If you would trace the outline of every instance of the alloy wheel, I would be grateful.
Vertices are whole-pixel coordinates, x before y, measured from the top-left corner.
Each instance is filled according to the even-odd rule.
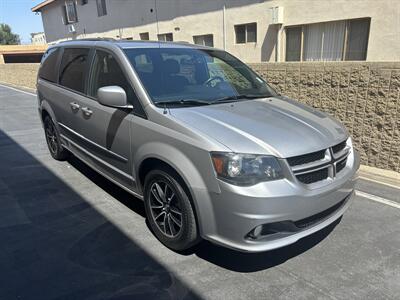
[[[173,189],[167,182],[163,181],[156,181],[151,185],[150,190],[150,207],[151,213],[153,220],[162,233],[168,237],[173,238],[177,236],[181,233],[182,229],[182,211],[180,205],[178,196]]]
[[[47,121],[45,132],[46,134],[46,138],[49,148],[52,153],[57,153],[58,147],[58,142],[56,133],[54,125],[50,120],[48,123]]]

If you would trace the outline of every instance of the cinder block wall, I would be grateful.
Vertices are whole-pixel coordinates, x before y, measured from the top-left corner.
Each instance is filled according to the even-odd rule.
[[[376,167],[400,172],[400,102],[399,98],[400,84],[400,62],[334,62],[322,63],[268,63],[252,64],[251,67],[270,83],[279,92],[287,96],[326,112],[342,121],[348,129],[353,138],[355,146],[360,153],[363,164]]]
[[[255,70],[282,94],[322,110],[341,120],[346,126],[352,135],[355,146],[360,152],[363,164],[376,167],[400,172],[400,62],[387,62],[383,63],[373,62],[330,62],[328,63],[269,63],[251,64],[251,67]],[[26,87],[35,88],[36,75],[39,64],[8,64],[0,65],[0,81]]]
[[[0,82],[7,83],[19,86],[34,89],[36,88],[36,78],[39,66],[39,64],[35,63],[24,63],[22,64],[0,64]]]

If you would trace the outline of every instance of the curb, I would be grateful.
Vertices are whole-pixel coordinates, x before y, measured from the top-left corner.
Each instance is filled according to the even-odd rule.
[[[374,182],[388,186],[400,190],[400,173],[394,171],[381,169],[364,165],[361,165],[359,170],[358,173],[360,179],[364,179],[365,180]]]
[[[27,87],[13,84],[6,82],[0,81],[0,84],[6,86],[21,90],[27,92],[36,94],[37,90],[35,89],[34,89]]]

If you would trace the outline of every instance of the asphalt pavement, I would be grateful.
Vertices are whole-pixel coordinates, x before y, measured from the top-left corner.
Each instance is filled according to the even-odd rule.
[[[57,162],[49,155],[37,111],[37,102],[34,94],[0,85],[0,299],[224,299],[400,299],[400,189],[370,181],[360,180],[357,187],[359,191],[350,208],[339,222],[288,247],[259,254],[243,254],[204,242],[191,252],[178,254],[163,246],[151,233],[146,224],[142,202],[117,187],[74,158],[66,162]]]

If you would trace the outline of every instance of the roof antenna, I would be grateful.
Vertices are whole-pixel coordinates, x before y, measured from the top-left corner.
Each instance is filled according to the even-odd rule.
[[[154,6],[156,21],[157,31],[157,35],[159,35],[159,24],[158,20],[157,5],[157,0],[154,0]]]

